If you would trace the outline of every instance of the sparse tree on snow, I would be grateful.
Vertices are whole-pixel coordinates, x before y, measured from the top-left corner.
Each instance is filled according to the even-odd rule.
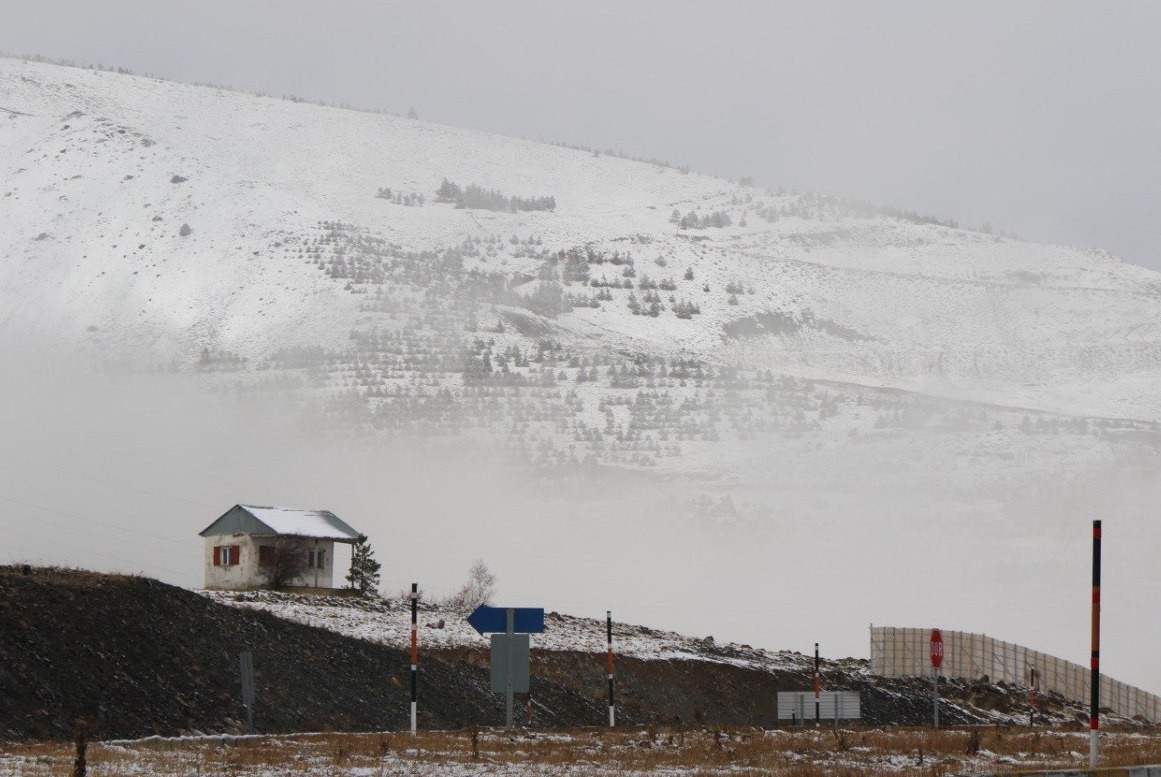
[[[468,579],[455,594],[451,595],[445,602],[448,606],[466,610],[473,610],[478,606],[490,603],[495,587],[496,579],[482,559],[477,559],[473,564],[470,570]]]

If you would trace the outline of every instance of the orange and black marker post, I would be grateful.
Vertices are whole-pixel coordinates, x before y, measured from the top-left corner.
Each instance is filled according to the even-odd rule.
[[[611,611],[607,611],[607,669],[608,691],[608,705],[609,727],[615,727],[614,685],[614,661],[612,643],[612,626]]]
[[[1091,700],[1090,723],[1090,767],[1095,767],[1099,758],[1099,719],[1100,685],[1099,653],[1100,639],[1100,587],[1101,565],[1101,547],[1102,533],[1100,520],[1093,520],[1092,568],[1092,614],[1091,637]]]
[[[819,643],[815,643],[814,695],[815,699],[815,711],[816,725],[820,723],[820,701],[821,679],[820,668],[819,647]]]
[[[417,732],[417,672],[418,654],[417,631],[417,617],[418,583],[412,583],[410,596],[411,606],[410,639],[411,643],[410,694],[410,716],[411,732],[414,736]]]

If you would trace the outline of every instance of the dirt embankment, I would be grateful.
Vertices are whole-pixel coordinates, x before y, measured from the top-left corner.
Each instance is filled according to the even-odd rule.
[[[251,651],[255,667],[256,727],[261,732],[406,729],[409,724],[409,655],[403,650],[382,646],[256,612],[221,605],[195,593],[148,579],[70,571],[0,567],[0,740],[68,738],[79,721],[102,738],[245,730],[238,653]],[[809,670],[772,672],[710,660],[643,660],[624,657],[617,659],[618,723],[776,727],[776,692],[812,688]],[[425,729],[503,725],[503,699],[490,691],[485,651],[459,648],[421,655],[419,725]],[[576,652],[533,651],[532,690],[535,726],[602,726],[607,720],[605,655]],[[863,662],[851,660],[824,664],[825,688],[860,690],[864,723],[923,725],[931,713],[930,687],[925,680],[870,678]],[[941,715],[947,724],[993,721],[990,710],[1024,711],[1027,691],[982,683],[954,682],[944,688],[948,703]],[[1058,723],[1082,714],[1045,695],[1040,702],[1056,712]]]
[[[251,650],[255,669],[256,727],[263,732],[402,729],[409,725],[409,657],[406,653],[262,614],[218,605],[197,594],[145,578],[112,576],[35,568],[29,576],[14,568],[0,568],[0,739],[67,738],[82,719],[97,737],[121,737],[244,730],[238,653]],[[424,729],[503,724],[502,702],[488,690],[487,673],[469,663],[425,658],[421,664],[419,722]],[[595,714],[596,704],[554,683],[537,688],[546,705],[545,724],[564,725]]]
[[[762,670],[713,661],[644,660],[622,657],[616,663],[618,716],[631,714],[633,719],[678,726],[749,727],[776,728],[789,723],[777,719],[777,694],[781,691],[813,692],[813,673],[809,668],[781,671]],[[931,681],[920,678],[885,678],[869,675],[865,660],[823,661],[822,687],[829,690],[850,690],[859,692],[863,725],[930,725],[933,711]],[[1027,721],[1028,689],[982,681],[942,680],[940,714],[942,725],[968,725]],[[545,651],[535,655],[532,672],[603,704],[608,695],[604,657],[589,654]],[[1038,704],[1041,723],[1080,726],[1087,718],[1081,704],[1069,704],[1055,694],[1040,694]],[[808,717],[813,716],[813,704],[808,703]]]

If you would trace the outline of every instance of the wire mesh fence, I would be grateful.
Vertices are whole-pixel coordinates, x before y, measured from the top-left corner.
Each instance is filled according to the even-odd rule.
[[[1091,671],[1089,667],[982,634],[954,631],[942,631],[944,655],[939,674],[944,677],[974,679],[988,678],[991,682],[1005,682],[1055,692],[1068,699],[1087,703],[1090,697]],[[931,677],[930,643],[931,630],[926,628],[872,627],[870,637],[871,671],[875,674],[889,677]],[[1101,706],[1125,717],[1141,717],[1151,722],[1161,722],[1161,697],[1102,675],[1100,679]]]

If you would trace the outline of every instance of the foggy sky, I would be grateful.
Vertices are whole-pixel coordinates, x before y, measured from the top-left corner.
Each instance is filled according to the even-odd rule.
[[[749,175],[761,184],[843,195],[1016,233],[1027,239],[1110,249],[1129,261],[1161,270],[1161,229],[1152,213],[1161,198],[1161,50],[1153,39],[1161,24],[1161,5],[1148,1],[1107,4],[1052,1],[933,4],[925,2],[675,2],[671,0],[558,2],[493,0],[489,3],[213,0],[192,4],[113,0],[97,4],[71,0],[6,1],[0,26],[0,50],[112,65],[187,82],[205,82],[405,113],[412,106],[426,120],[524,137],[619,150],[733,178]]]

